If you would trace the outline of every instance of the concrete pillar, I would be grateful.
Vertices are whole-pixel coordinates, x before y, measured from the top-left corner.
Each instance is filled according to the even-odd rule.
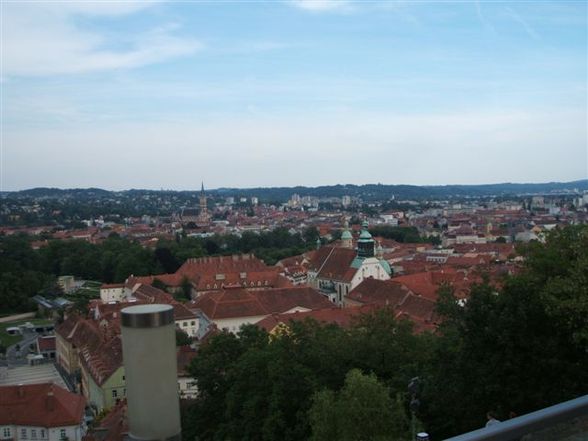
[[[128,411],[129,436],[132,440],[151,441],[158,440],[179,441],[181,436],[179,400],[177,378],[177,364],[175,340],[175,326],[172,306],[168,305],[153,304],[151,305],[137,305],[122,309],[121,314],[123,353],[123,361],[125,369]]]

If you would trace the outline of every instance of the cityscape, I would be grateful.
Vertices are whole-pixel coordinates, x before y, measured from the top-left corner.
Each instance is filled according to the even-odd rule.
[[[588,439],[588,5],[587,1],[421,1],[369,0],[151,1],[95,0],[0,1],[0,441],[579,441]]]

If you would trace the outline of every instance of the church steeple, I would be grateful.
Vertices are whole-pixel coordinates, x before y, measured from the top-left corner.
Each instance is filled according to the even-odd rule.
[[[349,230],[349,225],[347,219],[348,218],[344,218],[344,228],[341,237],[341,241],[342,247],[350,249],[353,247],[353,238],[351,233]]]
[[[207,206],[207,197],[204,190],[204,185],[202,181],[201,187],[201,191],[199,197],[199,207],[200,211],[197,222],[200,225],[207,225],[210,221],[210,217],[208,213]]]
[[[359,237],[357,244],[357,254],[359,258],[365,258],[374,257],[375,251],[375,244],[374,240],[368,230],[369,225],[366,219],[362,224],[362,230]]]

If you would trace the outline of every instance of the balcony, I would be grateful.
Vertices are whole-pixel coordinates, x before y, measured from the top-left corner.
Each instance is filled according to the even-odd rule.
[[[588,439],[588,394],[581,397],[546,408],[481,429],[447,439],[446,441],[568,441],[579,441]]]

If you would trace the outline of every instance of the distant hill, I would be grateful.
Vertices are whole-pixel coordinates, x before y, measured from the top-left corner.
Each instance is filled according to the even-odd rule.
[[[308,187],[301,186],[291,187],[265,187],[243,189],[235,188],[223,188],[207,190],[207,194],[221,196],[240,196],[247,197],[256,196],[262,201],[284,201],[290,198],[295,193],[303,196],[326,197],[340,197],[344,195],[359,197],[367,201],[373,200],[402,199],[438,199],[472,197],[506,196],[562,194],[571,193],[575,191],[588,191],[588,179],[569,182],[529,183],[510,183],[475,185],[456,185],[432,186],[368,184],[364,185],[339,184],[330,186]],[[116,192],[96,188],[78,189],[35,188],[14,192],[1,192],[2,197],[96,199],[111,198],[123,196],[134,197],[150,194],[178,194],[183,195],[196,194],[198,190],[191,191],[149,190],[134,189]]]

